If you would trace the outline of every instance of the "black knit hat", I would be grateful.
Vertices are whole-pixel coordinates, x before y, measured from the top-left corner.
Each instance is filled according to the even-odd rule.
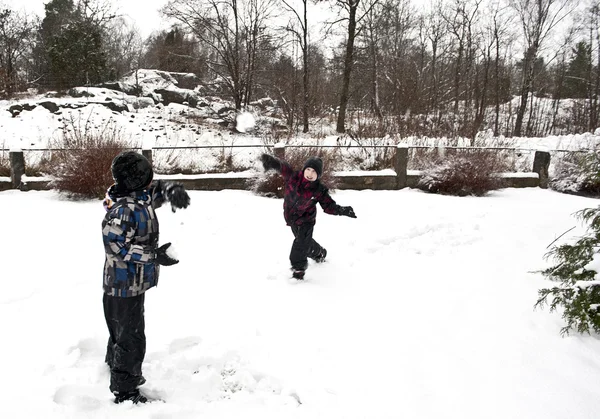
[[[323,172],[323,162],[321,158],[314,156],[308,159],[304,165],[303,170],[303,171],[307,168],[309,167],[313,169],[314,169],[317,174],[317,178],[320,178]]]
[[[143,155],[132,151],[125,151],[116,156],[113,160],[111,168],[112,176],[115,181],[117,191],[127,193],[144,189],[149,185],[153,178],[153,172],[151,164]]]

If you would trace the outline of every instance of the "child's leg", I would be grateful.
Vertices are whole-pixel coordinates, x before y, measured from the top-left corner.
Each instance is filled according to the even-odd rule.
[[[105,357],[105,363],[111,368],[112,368],[114,356],[114,345],[115,347],[114,341],[111,334],[110,334],[107,345],[107,349]],[[110,327],[109,329],[109,335],[110,333]]]
[[[145,356],[146,346],[144,314],[144,294],[134,297],[124,298],[105,295],[103,301],[105,317],[110,336],[109,344],[112,340],[112,360],[107,352],[107,356],[111,369],[110,390],[114,393],[128,393],[133,391],[145,381],[142,375],[142,363]]]
[[[308,225],[304,224],[302,225],[292,225],[291,228],[295,238],[294,242],[293,242],[290,254],[290,260],[292,269],[299,271],[304,271],[307,266],[307,258],[310,246],[311,246],[313,225]]]
[[[326,254],[326,250],[317,242],[311,237],[311,240],[307,256],[312,259],[316,261],[322,261],[324,258]]]

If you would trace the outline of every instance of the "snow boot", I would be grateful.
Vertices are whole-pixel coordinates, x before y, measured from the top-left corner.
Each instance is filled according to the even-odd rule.
[[[316,263],[320,263],[324,262],[327,255],[327,250],[324,248],[322,248],[322,250],[320,254],[316,257],[314,259]]]
[[[304,278],[305,271],[303,270],[294,270],[292,276],[294,278],[298,280],[303,280]]]
[[[142,404],[153,401],[147,398],[147,397],[140,393],[139,389],[129,392],[116,392],[115,395],[114,404],[118,404],[122,403],[126,401],[130,401],[134,404]]]

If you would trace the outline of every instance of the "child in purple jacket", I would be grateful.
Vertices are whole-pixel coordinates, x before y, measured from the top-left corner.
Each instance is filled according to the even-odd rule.
[[[285,182],[284,203],[284,216],[286,223],[290,226],[295,237],[290,254],[291,267],[293,271],[293,277],[300,280],[304,278],[305,271],[307,267],[307,258],[311,258],[318,263],[323,262],[327,254],[326,250],[313,239],[313,231],[316,220],[316,203],[320,204],[324,212],[333,215],[341,215],[356,218],[353,208],[349,206],[339,206],[330,196],[327,187],[320,182],[320,178],[323,172],[323,161],[318,157],[309,157],[301,171],[294,171],[288,163],[266,154],[262,154],[261,159],[265,171],[275,170],[281,174]]]

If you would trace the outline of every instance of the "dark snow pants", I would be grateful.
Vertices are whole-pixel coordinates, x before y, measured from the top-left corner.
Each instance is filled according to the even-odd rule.
[[[109,337],[105,361],[109,365],[111,374],[110,379],[110,390],[114,393],[131,392],[146,381],[142,375],[142,363],[145,357],[146,345],[144,314],[144,293],[138,296],[125,298],[119,297],[114,297],[104,294],[103,300],[104,312],[109,333]]]
[[[307,266],[307,257],[314,259],[320,255],[323,249],[312,237],[313,234],[314,224],[310,223],[309,224],[293,225],[290,226],[295,237],[290,254],[290,261],[293,270],[305,270]]]

